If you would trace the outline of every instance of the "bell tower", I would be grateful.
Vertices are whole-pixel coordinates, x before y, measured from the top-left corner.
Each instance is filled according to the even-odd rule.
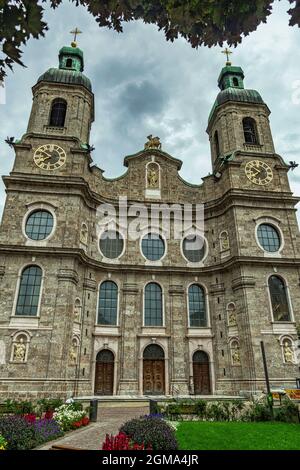
[[[228,59],[224,68],[222,69],[218,79],[218,84],[220,91],[216,99],[210,114],[207,131],[210,140],[212,164],[215,171],[218,166],[219,160],[236,151],[274,155],[275,152],[269,120],[270,110],[258,92],[252,89],[246,89],[244,85],[244,80],[245,76],[241,67],[232,65]]]
[[[83,51],[77,47],[76,42],[72,42],[71,47],[63,47],[59,52],[59,64],[58,68],[51,68],[41,75],[33,89],[33,103],[26,136],[48,136],[52,138],[56,136],[76,138],[83,145],[89,144],[91,126],[94,119],[94,99],[91,82],[83,73],[84,69],[84,60]]]

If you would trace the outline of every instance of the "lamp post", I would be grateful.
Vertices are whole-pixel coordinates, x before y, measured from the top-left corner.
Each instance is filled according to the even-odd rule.
[[[265,352],[264,343],[263,341],[260,342],[261,345],[261,349],[263,361],[264,371],[267,389],[267,400],[270,410],[272,418],[273,416],[273,399],[270,387],[269,377],[268,372],[266,358]]]

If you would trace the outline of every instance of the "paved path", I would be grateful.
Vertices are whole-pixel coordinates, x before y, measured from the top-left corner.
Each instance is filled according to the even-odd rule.
[[[114,407],[110,408],[103,408],[98,411],[98,423],[93,423],[76,431],[70,432],[62,438],[56,440],[39,447],[37,450],[49,450],[53,444],[65,445],[87,450],[97,450],[101,449],[103,441],[105,440],[106,434],[117,434],[120,427],[123,423],[135,417],[138,417],[149,413],[149,407]]]

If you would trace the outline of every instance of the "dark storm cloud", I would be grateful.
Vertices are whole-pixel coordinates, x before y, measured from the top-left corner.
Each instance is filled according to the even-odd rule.
[[[164,108],[167,101],[166,93],[160,88],[146,80],[140,83],[129,83],[120,93],[118,97],[118,103],[123,109],[126,116],[128,112],[132,117],[139,120],[143,116],[151,114],[155,115],[161,113]]]

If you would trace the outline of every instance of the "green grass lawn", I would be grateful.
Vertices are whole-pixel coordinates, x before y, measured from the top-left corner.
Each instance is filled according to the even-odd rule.
[[[180,450],[300,450],[300,424],[272,423],[215,422],[181,422],[178,427],[176,435],[179,443]]]

